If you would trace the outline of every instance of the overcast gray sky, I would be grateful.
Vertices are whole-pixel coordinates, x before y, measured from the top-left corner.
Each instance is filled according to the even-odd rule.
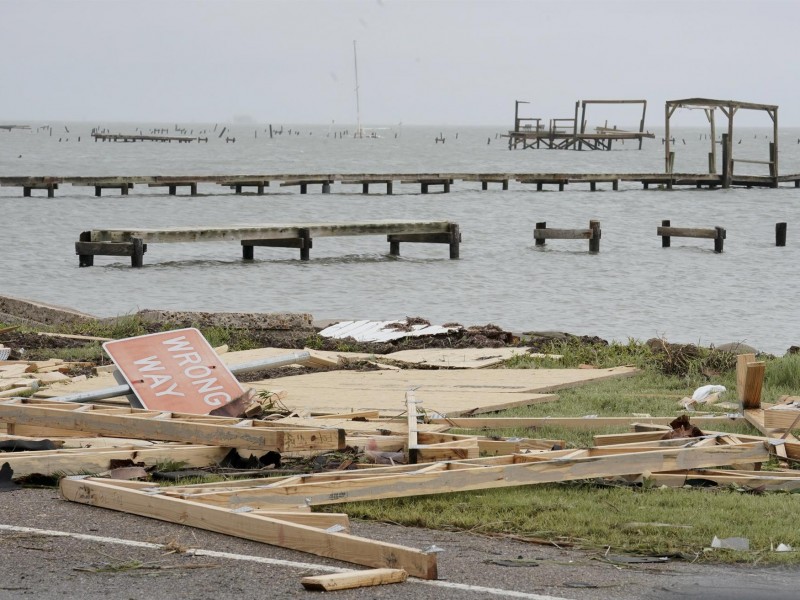
[[[45,120],[215,122],[246,114],[261,123],[355,123],[353,40],[357,41],[362,124],[502,125],[512,122],[515,99],[531,101],[522,116],[571,117],[576,99],[640,98],[648,100],[648,126],[662,126],[665,99],[704,97],[779,104],[781,126],[800,125],[800,88],[797,61],[800,2],[793,0],[627,0],[559,1],[471,0],[0,0],[0,122]],[[685,124],[702,124],[697,113],[681,118]],[[760,112],[751,124],[770,124]],[[749,124],[749,115],[741,114],[736,124]]]

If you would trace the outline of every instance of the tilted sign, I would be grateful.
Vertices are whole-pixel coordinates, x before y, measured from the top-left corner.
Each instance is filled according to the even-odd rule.
[[[207,414],[211,411],[227,404],[244,393],[243,388],[199,331],[194,328],[183,329],[105,342],[103,347],[116,365],[143,408],[197,414]]]

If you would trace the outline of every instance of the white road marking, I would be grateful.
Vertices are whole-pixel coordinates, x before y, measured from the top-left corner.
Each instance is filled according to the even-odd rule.
[[[338,573],[350,572],[356,569],[342,568],[319,564],[284,560],[191,548],[186,550],[186,554],[209,557],[260,563],[299,569]],[[0,524],[0,531],[7,531],[19,533],[28,533],[45,536],[56,537],[64,537],[81,540],[143,548],[161,550],[165,548],[164,544],[160,544],[85,534],[10,525]],[[508,598],[519,598],[529,600],[569,600],[565,598],[521,592],[498,588],[470,585],[440,580],[426,580],[409,577],[408,582],[464,591],[495,595]]]

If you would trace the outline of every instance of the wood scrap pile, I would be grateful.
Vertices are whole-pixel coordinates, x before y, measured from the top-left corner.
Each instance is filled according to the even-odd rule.
[[[728,417],[682,418],[479,418],[470,415],[555,399],[551,391],[604,378],[631,375],[631,368],[593,370],[462,371],[411,369],[362,372],[335,371],[251,382],[252,389],[262,392],[241,408],[246,416],[232,417],[130,407],[127,400],[111,400],[106,404],[73,403],[53,398],[7,398],[0,400],[0,421],[7,424],[8,433],[0,440],[33,448],[49,435],[50,446],[2,455],[0,464],[15,477],[35,473],[69,474],[59,485],[66,500],[192,526],[332,558],[380,570],[307,583],[329,589],[402,581],[406,575],[433,580],[437,576],[436,553],[353,536],[346,514],[310,512],[313,506],[588,479],[613,479],[636,483],[649,479],[661,485],[680,486],[698,480],[764,489],[796,489],[800,483],[789,471],[761,472],[757,469],[772,453],[800,459],[800,442],[787,436],[778,444],[774,438],[776,422],[790,430],[800,410],[787,404],[780,416],[749,410],[746,419],[761,423],[766,437],[717,433],[713,427]],[[107,477],[88,477],[79,473],[101,474],[121,464],[147,468],[170,461],[197,468],[221,463],[233,454],[240,456],[317,457],[326,453],[340,455],[335,468],[314,473],[280,471],[280,459],[268,468],[256,461],[255,478],[161,487],[150,481],[124,481]],[[557,425],[593,429],[611,424],[633,425],[633,433],[596,436],[593,448],[567,448],[563,439],[503,438],[451,433],[451,428],[492,431]],[[106,387],[115,381],[109,373],[102,382],[80,381],[64,388],[67,393]],[[420,410],[412,389],[418,386],[416,394],[432,404],[430,414]],[[277,402],[289,413],[267,417]],[[319,366],[332,359],[317,355]],[[165,383],[154,377],[152,388]],[[243,357],[225,357],[235,364]]]
[[[42,386],[65,382],[74,382],[86,379],[85,375],[70,376],[77,369],[89,367],[91,363],[65,361],[61,359],[52,359],[44,361],[0,360],[0,398],[8,398],[28,394],[37,390]]]

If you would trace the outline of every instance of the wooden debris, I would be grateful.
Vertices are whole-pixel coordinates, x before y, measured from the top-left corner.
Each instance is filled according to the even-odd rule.
[[[220,417],[214,417],[119,407],[106,407],[90,404],[72,404],[25,399],[0,402],[0,421],[11,423],[44,426],[55,424],[62,428],[118,437],[139,437],[152,440],[177,441],[201,444],[269,450],[279,452],[313,450],[340,450],[344,448],[345,434],[341,429],[280,429],[270,422]]]
[[[86,341],[100,341],[98,342],[112,341],[114,338],[110,338],[91,336],[70,334],[66,334],[49,332],[37,332],[37,334],[41,336],[54,337],[65,339],[81,340]]]
[[[593,417],[546,417],[540,418],[518,417],[501,417],[473,418],[459,417],[430,419],[430,423],[441,424],[448,424],[453,427],[464,429],[487,429],[491,430],[537,428],[554,426],[586,430],[598,429],[608,427],[624,427],[639,423],[657,424],[667,427],[675,417]],[[745,417],[713,416],[692,417],[692,421],[697,425],[706,428],[716,426],[714,424],[743,422]]]
[[[408,575],[403,569],[395,569],[386,568],[327,575],[303,577],[300,582],[306,590],[331,591],[396,583],[406,582]]]
[[[756,409],[760,407],[761,397],[765,367],[765,363],[762,361],[756,362],[754,354],[741,354],[737,356],[736,373],[738,398],[744,409]]]
[[[178,444],[160,444],[148,448],[125,446],[117,448],[87,448],[5,453],[0,456],[0,464],[9,463],[14,472],[14,478],[37,473],[45,475],[99,473],[109,470],[111,461],[129,460],[133,463],[140,463],[146,466],[154,466],[161,462],[171,461],[184,463],[188,467],[202,467],[217,464],[225,458],[230,449],[216,446],[197,446]]]
[[[340,472],[334,481],[324,474],[304,476],[302,482],[275,488],[238,489],[231,492],[219,491],[200,493],[191,487],[162,490],[163,493],[231,508],[245,505],[260,508],[277,508],[304,503],[311,506],[344,502],[380,499],[526,485],[640,473],[723,466],[737,463],[766,461],[769,455],[764,442],[753,442],[736,446],[717,446],[705,448],[630,449],[606,456],[598,449],[558,451],[502,457],[437,463],[440,470],[430,472],[425,469],[431,465],[411,465],[370,470],[363,472]]]
[[[60,484],[61,494],[65,499],[90,505],[112,509],[234,536],[375,568],[401,568],[414,577],[433,579],[437,578],[436,555],[394,544],[367,539],[340,532],[335,532],[272,518],[246,511],[235,511],[210,505],[124,487],[103,480],[63,478]]]

